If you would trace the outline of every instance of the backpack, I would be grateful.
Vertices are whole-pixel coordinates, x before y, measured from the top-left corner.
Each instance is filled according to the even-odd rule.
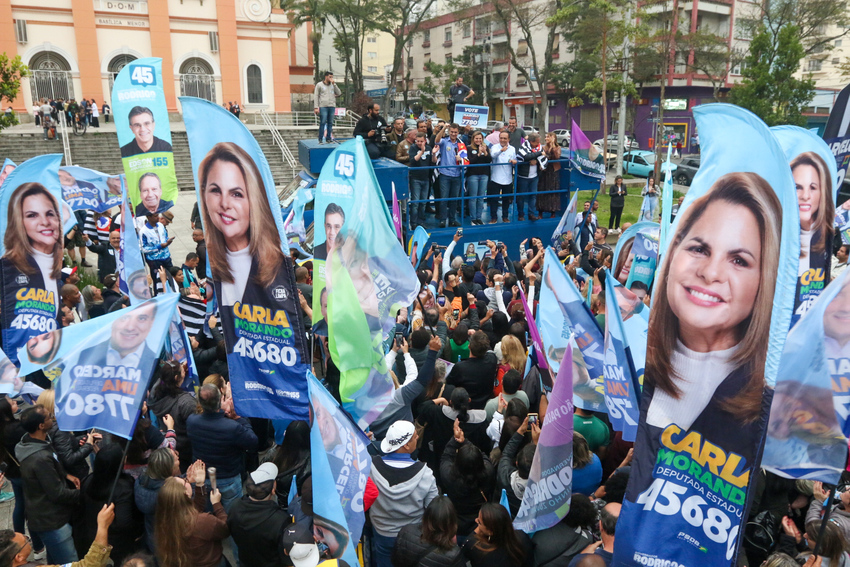
[[[766,557],[772,552],[776,545],[781,526],[781,518],[774,512],[765,510],[749,520],[746,525],[744,534],[745,546],[764,555]]]

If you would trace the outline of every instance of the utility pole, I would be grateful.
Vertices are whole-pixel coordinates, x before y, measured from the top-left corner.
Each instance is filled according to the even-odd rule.
[[[627,6],[623,47],[622,62],[623,67],[622,74],[622,84],[619,103],[618,134],[618,149],[616,163],[616,169],[617,175],[623,175],[623,166],[625,147],[626,104],[626,84],[628,80],[629,51],[630,47],[630,39],[629,30],[631,26],[632,12],[631,2]]]

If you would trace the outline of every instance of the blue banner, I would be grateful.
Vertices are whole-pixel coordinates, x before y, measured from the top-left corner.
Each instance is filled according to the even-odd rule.
[[[384,343],[394,325],[397,310],[413,303],[420,286],[417,276],[396,235],[388,208],[379,187],[363,140],[359,137],[342,144],[325,161],[317,186],[315,204],[315,223],[322,223],[324,230],[314,230],[313,315],[314,327],[327,325],[331,357],[341,373],[340,394],[344,408],[362,429],[368,426],[383,410],[389,401],[393,386],[384,357]]]
[[[606,280],[605,291],[606,307],[604,349],[604,392],[609,418],[614,430],[622,432],[624,441],[635,441],[639,410],[639,394],[637,377],[629,349],[621,315],[624,306],[617,308],[623,295],[617,293],[614,281],[609,271],[605,270]],[[620,286],[620,292],[627,291]]]
[[[119,277],[119,286],[122,292],[129,297],[131,305],[136,305],[151,298],[151,292],[134,220],[128,196],[124,185],[121,211],[120,240],[120,251],[116,261],[116,266]],[[152,277],[159,277],[156,273]]]
[[[850,136],[846,136],[841,138],[829,139],[825,141],[835,159],[837,168],[837,174],[835,178],[835,186],[840,188],[846,176],[847,171],[850,166]],[[840,234],[842,244],[850,244],[850,198],[836,208],[836,216],[834,222],[835,230]]]
[[[77,166],[66,166],[59,169],[59,180],[62,187],[62,194],[63,198],[73,210],[91,210],[101,213],[121,204],[123,184],[123,175],[109,175],[93,170]]]
[[[837,485],[847,462],[850,404],[850,304],[850,272],[845,271],[819,296],[788,335],[781,360],[770,416],[762,466],[784,477],[818,480]]]
[[[415,229],[408,242],[407,252],[408,256],[411,260],[416,259],[415,265],[419,265],[419,260],[424,256],[427,244],[430,238],[430,235],[425,228],[420,225],[415,228]]]
[[[11,159],[5,158],[2,167],[0,170],[0,186],[1,188],[6,178],[16,167],[16,165]]]
[[[634,252],[632,249],[636,235],[642,233],[649,235],[651,239],[658,240],[661,226],[657,223],[646,221],[639,221],[623,231],[616,244],[612,263],[615,279],[623,285],[626,285],[634,259]]]
[[[176,201],[178,193],[168,112],[163,87],[160,58],[141,58],[129,63],[116,75],[112,91],[113,113],[130,199],[134,209],[134,217],[162,212],[172,207]]]
[[[630,255],[632,258],[625,287],[630,290],[635,291],[634,284],[639,283],[639,288],[646,292],[651,289],[654,281],[659,248],[658,230],[642,231],[637,233],[631,247]]]
[[[520,508],[513,523],[514,527],[531,535],[535,532],[554,526],[564,518],[569,511],[571,498],[573,453],[572,443],[573,433],[573,385],[571,352],[568,348],[565,352],[550,395],[549,401]]]
[[[0,287],[0,320],[2,324],[2,348],[14,365],[18,365],[17,350],[32,338],[57,328],[60,314],[60,274],[63,258],[63,234],[77,223],[73,213],[61,198],[58,170],[62,154],[48,154],[27,160],[9,174],[0,191],[0,233],[3,237],[0,243]]]
[[[835,206],[839,185],[836,161],[828,145],[813,132],[796,126],[772,126],[771,131],[783,149],[790,165],[796,189],[799,213],[801,254],[799,259],[797,289],[791,324],[795,325],[831,280],[830,274],[835,215]]]
[[[234,402],[240,415],[273,419],[306,419],[308,404],[306,373],[308,352],[294,276],[294,265],[285,249],[283,222],[273,179],[268,163],[256,140],[242,123],[224,108],[208,101],[189,97],[180,97],[188,137],[198,200],[207,247],[208,262],[221,317]]]
[[[577,203],[578,191],[575,191],[557,226],[552,235],[551,240],[551,245],[557,249],[560,248],[562,242],[566,240],[566,234],[568,231],[573,233],[573,236],[578,243],[578,234],[575,233],[575,229],[577,213]]]
[[[371,458],[368,451],[370,441],[365,435],[340,408],[338,404],[320,382],[310,372],[308,380],[313,419],[311,431],[318,431],[321,442],[319,453],[324,454],[333,482],[329,485],[316,484],[314,475],[314,510],[322,516],[329,517],[318,511],[319,492],[326,493],[331,501],[335,500],[336,506],[340,506],[351,542],[349,547],[354,548],[360,539],[365,521],[365,515],[363,498],[365,488],[371,469]],[[316,460],[313,460],[313,467],[315,476]],[[334,502],[327,503],[333,508]]]
[[[489,106],[480,106],[461,104],[456,104],[454,108],[453,122],[457,124],[461,127],[469,126],[475,130],[485,129],[487,127],[489,111]]]
[[[752,113],[730,104],[707,104],[693,110],[701,138],[702,164],[672,225],[656,281],[650,318],[646,368],[641,397],[641,409],[630,478],[617,529],[630,537],[615,539],[614,565],[677,565],[712,567],[736,566],[750,489],[759,468],[770,403],[793,308],[799,251],[799,217],[794,184],[785,154],[765,124]]]
[[[23,385],[23,381],[18,375],[18,369],[4,352],[0,349],[0,395],[8,395],[11,397],[15,397],[21,389]]]
[[[139,411],[166,337],[171,319],[176,311],[178,294],[164,294],[147,302],[46,334],[39,338],[44,347],[50,346],[41,357],[25,346],[18,350],[22,374],[29,374],[38,370],[52,371],[59,376],[54,383],[56,394],[56,420],[61,431],[78,431],[96,428],[128,439],[132,437]]]
[[[572,373],[573,402],[575,406],[590,411],[605,412],[603,363],[604,357],[604,337],[579,291],[551,248],[547,248],[545,253],[538,312],[538,323],[547,358],[554,373],[560,374],[560,360],[576,347],[580,352],[572,357],[574,367]]]

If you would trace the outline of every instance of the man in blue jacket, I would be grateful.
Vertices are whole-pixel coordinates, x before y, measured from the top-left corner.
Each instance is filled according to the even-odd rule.
[[[257,450],[258,440],[248,420],[238,416],[233,412],[228,416],[221,410],[221,393],[216,386],[208,384],[201,387],[198,397],[203,413],[190,416],[187,421],[187,433],[192,445],[194,458],[199,459],[208,467],[216,467],[217,485],[222,495],[222,505],[228,513],[231,507],[242,495],[241,475],[245,468],[245,452]],[[206,483],[210,482],[208,477]]]

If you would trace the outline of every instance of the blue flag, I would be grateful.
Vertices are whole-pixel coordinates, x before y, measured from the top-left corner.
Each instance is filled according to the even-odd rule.
[[[604,355],[604,337],[580,293],[551,248],[547,248],[544,259],[538,314],[538,323],[547,358],[556,374],[560,372],[560,360],[566,357],[566,352],[577,347],[580,352],[573,356],[573,402],[575,406],[590,411],[605,412],[603,363]]]
[[[665,176],[662,194],[662,200],[660,230],[659,247],[659,258],[662,254],[667,244],[667,239],[670,233],[670,226],[672,221],[673,189],[673,177],[672,172]],[[668,150],[666,164],[668,172],[671,170],[670,164],[672,148],[672,144],[668,144]]]
[[[645,231],[636,233],[632,246],[630,255],[632,260],[626,285],[627,289],[632,290],[635,283],[640,284],[644,291],[648,291],[651,287],[654,281],[658,254],[658,231],[651,232]]]
[[[350,565],[359,565],[356,555],[356,547],[360,539],[365,519],[363,500],[364,491],[371,467],[371,461],[367,448],[370,442],[339,408],[335,401],[315,377],[309,374],[309,389],[313,415],[311,427],[311,448],[312,462],[314,526],[321,528],[313,533],[332,534],[321,538],[319,542],[329,546],[324,559],[342,559]]]
[[[573,453],[572,448],[573,431],[572,370],[571,350],[567,350],[564,355],[549,399],[549,403],[534,456],[521,506],[513,523],[515,528],[530,534],[553,526],[566,516],[569,510],[571,498]]]
[[[97,171],[77,166],[66,166],[59,169],[59,180],[62,186],[63,198],[73,210],[92,210],[98,212],[104,212],[113,207],[121,204],[123,184],[122,176],[105,174]]]
[[[424,257],[425,249],[430,238],[430,235],[425,228],[420,225],[419,224],[414,231],[408,242],[408,247],[407,252],[408,256],[412,261],[414,258],[414,252],[416,255],[416,265],[418,265],[420,259]]]
[[[578,191],[575,191],[557,226],[552,235],[551,240],[551,245],[557,249],[560,248],[561,243],[564,236],[567,231],[574,231],[576,223],[577,211],[577,203]],[[573,236],[578,241],[578,236],[574,232]]]
[[[314,231],[313,316],[314,328],[325,325],[328,331],[330,354],[341,374],[340,391],[343,406],[362,429],[368,426],[383,410],[390,399],[393,386],[384,357],[384,343],[394,325],[398,309],[413,303],[420,286],[415,271],[397,238],[388,208],[380,189],[363,141],[359,137],[339,145],[325,162],[317,186],[315,204],[316,222],[322,222],[325,230]],[[328,318],[323,316],[323,301]]]
[[[2,348],[14,365],[18,365],[17,350],[32,338],[57,328],[60,314],[60,273],[63,256],[63,235],[77,224],[73,213],[61,197],[58,172],[62,154],[49,154],[35,157],[26,161],[9,173],[0,191],[0,250],[0,285],[0,320],[2,324]],[[36,212],[37,223],[26,222],[25,209]],[[38,264],[38,259],[44,259],[50,265]]]
[[[39,370],[52,371],[59,376],[54,382],[56,391],[56,420],[61,431],[78,431],[96,428],[128,439],[132,437],[139,411],[166,337],[171,319],[176,311],[178,294],[164,294],[146,302],[62,329],[56,330],[40,337],[40,346],[49,347],[37,352],[22,346],[18,351],[23,375]]]
[[[272,419],[306,419],[308,414],[307,371],[308,351],[294,275],[295,267],[288,254],[280,207],[271,170],[256,140],[243,123],[221,106],[198,98],[180,97],[191,155],[199,207],[207,246],[208,264],[219,309],[234,402],[239,415]]]
[[[124,185],[121,212],[122,221],[120,227],[120,251],[116,261],[117,270],[119,275],[119,286],[122,292],[128,296],[131,305],[136,305],[151,298],[151,294],[146,271],[136,230],[134,218],[125,186]],[[155,273],[152,277],[158,277]]]
[[[2,167],[0,170],[0,186],[2,186],[8,174],[16,168],[16,164],[11,160],[5,157]]]
[[[632,249],[636,235],[640,233],[648,234],[651,238],[657,241],[659,237],[659,224],[654,222],[644,221],[639,221],[623,231],[618,240],[614,250],[614,254],[612,262],[613,270],[615,279],[624,285],[626,284],[634,257],[634,252]]]
[[[764,468],[784,477],[816,480],[837,485],[847,461],[850,405],[850,306],[850,272],[845,271],[820,294],[789,334],[786,340],[777,376],[762,464]]]
[[[623,432],[623,440],[634,441],[636,436],[639,412],[638,382],[633,362],[629,350],[621,314],[623,307],[618,304],[622,294],[618,294],[615,288],[615,282],[608,270],[606,270],[605,300],[606,298],[604,373],[605,397],[609,418],[615,431]],[[627,291],[620,286],[619,291]]]
[[[826,142],[815,133],[796,126],[784,125],[772,127],[771,132],[781,146],[789,163],[795,183],[799,205],[799,219],[801,230],[801,251],[798,267],[798,277],[794,311],[792,317],[792,327],[798,322],[831,280],[831,261],[833,253],[833,238],[836,204],[840,181],[835,157]]]

